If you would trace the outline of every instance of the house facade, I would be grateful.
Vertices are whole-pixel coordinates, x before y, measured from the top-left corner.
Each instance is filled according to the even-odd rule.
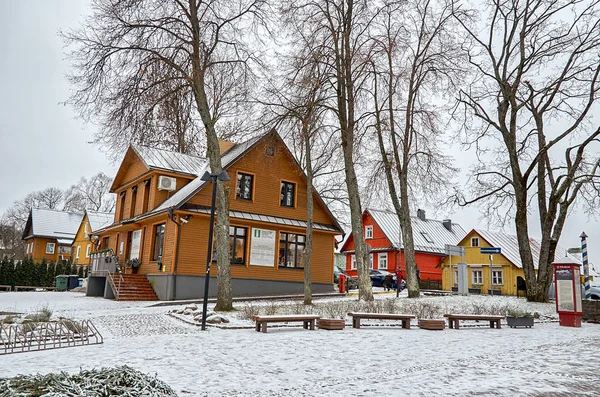
[[[30,211],[23,235],[23,239],[25,242],[26,255],[35,261],[40,261],[44,259],[48,261],[67,260],[71,260],[71,248],[74,238],[83,218],[83,214],[77,213],[35,208]]]
[[[114,222],[114,213],[86,210],[75,236],[72,247],[72,262],[79,266],[91,264],[91,253],[100,248],[102,243],[96,231],[100,230]]]
[[[416,264],[420,272],[420,280],[442,280],[442,269],[438,266],[446,256],[445,251],[445,244],[456,245],[466,233],[460,225],[449,220],[439,221],[426,218],[425,211],[419,210],[416,217],[410,217],[412,222]],[[404,246],[401,241],[401,230],[398,218],[395,212],[372,209],[366,209],[363,213],[363,222],[365,241],[370,247],[369,268],[394,272],[397,267],[401,268],[403,273],[406,274],[406,268],[404,256]],[[346,272],[353,276],[357,275],[353,236],[349,236],[340,251],[346,255]]]
[[[132,146],[128,150],[114,180],[111,191],[118,195],[114,222],[98,232],[102,248],[112,249],[121,265],[132,259],[139,259],[141,263],[138,271],[149,279],[158,297],[163,300],[199,298],[203,295],[206,265],[212,185],[200,178],[209,168],[207,159],[141,146]],[[273,131],[240,144],[225,143],[221,146],[223,167],[231,181],[225,182],[229,203],[232,291],[235,296],[288,293],[302,293],[304,275],[302,260],[306,239],[306,178],[301,168],[277,133]],[[342,233],[339,225],[319,196],[315,193],[313,244],[311,267],[313,292],[332,291],[335,236]],[[209,295],[215,296],[217,265],[211,266]]]
[[[524,273],[519,251],[517,236],[504,233],[478,229],[472,229],[457,245],[465,248],[465,256],[464,261],[468,266],[467,271],[469,292],[473,293],[511,295],[525,295],[525,286]],[[458,270],[457,264],[463,260],[460,256],[446,257],[441,264],[442,272],[442,288],[449,291],[452,289],[457,290]],[[529,238],[534,264],[536,268],[539,259],[540,241]],[[490,265],[490,255],[480,253],[480,248],[495,247],[501,249],[501,254],[494,254]],[[566,251],[558,245],[555,254],[555,261],[566,255]]]

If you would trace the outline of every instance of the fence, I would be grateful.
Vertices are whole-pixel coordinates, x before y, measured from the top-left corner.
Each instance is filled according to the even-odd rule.
[[[94,325],[89,320],[85,320],[78,322],[66,319],[50,322],[14,324],[0,324],[0,355],[23,352],[36,351],[69,347],[98,344],[103,344],[103,338]]]
[[[428,278],[426,279],[421,279],[419,282],[419,289],[437,290],[441,290],[442,288],[442,281],[440,280],[432,280]]]

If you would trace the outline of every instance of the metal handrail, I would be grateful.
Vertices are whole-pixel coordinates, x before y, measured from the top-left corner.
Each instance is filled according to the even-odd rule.
[[[107,249],[99,251],[91,253],[92,259],[90,274],[95,275],[100,274],[107,275],[115,293],[117,300],[119,299],[121,283],[125,281],[124,280],[121,269],[118,263],[118,258],[112,249]],[[115,273],[119,275],[118,282],[115,282]]]

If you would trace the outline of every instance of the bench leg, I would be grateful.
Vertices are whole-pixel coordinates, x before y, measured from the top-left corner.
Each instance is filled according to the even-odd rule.
[[[353,317],[353,325],[352,323],[353,328],[358,328],[356,329],[360,328],[360,317]]]
[[[495,322],[496,321],[492,320],[490,322],[490,328],[495,328]]]
[[[496,322],[496,328],[500,329],[501,327],[501,322],[502,321],[498,320]]]
[[[256,324],[255,329],[257,332],[260,332],[260,328],[261,328],[260,324],[257,320]]]
[[[451,329],[453,329],[453,320],[449,318],[448,319],[448,327]]]
[[[402,322],[402,328],[406,329],[410,329],[410,319],[403,319]]]
[[[308,329],[309,323],[309,321],[303,321],[303,329]]]
[[[458,331],[459,327],[459,319],[455,319],[454,322],[455,326],[455,330],[456,328]]]
[[[263,333],[267,333],[267,324],[268,324],[267,322],[263,322],[262,325],[262,331]]]
[[[312,319],[314,320],[310,320],[310,328],[311,330],[315,330],[315,321],[317,320]]]

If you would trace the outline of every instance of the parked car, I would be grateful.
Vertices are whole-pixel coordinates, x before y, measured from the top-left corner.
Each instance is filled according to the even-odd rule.
[[[339,268],[336,266],[334,266],[334,283],[338,284],[340,274],[346,275],[345,276],[347,280],[347,289],[349,290],[358,288],[358,280],[355,278],[349,275],[343,270]]]
[[[600,283],[597,281],[593,281],[590,286],[591,299],[600,300]],[[554,281],[553,281],[550,286],[549,291],[549,299],[555,299],[555,286]],[[585,299],[585,295],[584,284],[581,284],[581,295],[582,299]]]
[[[384,281],[387,277],[390,282],[389,287],[391,288],[393,287],[392,282],[393,284],[394,275],[393,273],[383,270],[376,270],[372,269],[371,271],[370,269],[370,276],[372,283],[373,287],[383,287],[384,285]]]

